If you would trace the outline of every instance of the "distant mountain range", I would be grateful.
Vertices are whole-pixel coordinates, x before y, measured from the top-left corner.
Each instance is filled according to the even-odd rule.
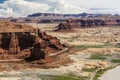
[[[94,19],[92,18],[96,19],[94,18],[99,19],[101,19],[110,18],[108,19],[113,18],[120,18],[120,15],[116,14],[115,15],[109,14],[92,14],[88,13],[74,14],[63,14],[49,13],[33,13],[33,14],[26,16],[28,17],[18,18],[6,18],[14,22],[23,23],[35,23],[33,22],[38,23],[52,23],[57,22],[57,23],[67,20],[68,18],[79,19]]]
[[[92,14],[88,13],[74,14],[63,14],[49,13],[36,13],[26,16],[29,17],[51,17],[64,18],[75,18],[88,17],[97,17],[110,16],[120,16],[117,14],[113,15],[109,14]]]

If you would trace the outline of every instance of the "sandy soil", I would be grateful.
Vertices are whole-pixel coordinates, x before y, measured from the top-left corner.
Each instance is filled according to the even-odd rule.
[[[58,38],[62,40],[60,41],[73,45],[104,45],[106,43],[113,43],[120,42],[120,36],[119,38],[120,34],[119,30],[120,32],[120,27],[105,27],[103,28],[90,28],[80,29],[76,29],[75,32],[69,33],[52,32],[47,32],[47,33],[57,37]]]
[[[55,30],[57,25],[59,24],[57,23],[45,23],[47,24],[41,23],[37,23],[39,24],[33,23],[26,23],[26,24],[31,26],[31,25],[36,28],[39,28],[43,31],[48,31]]]

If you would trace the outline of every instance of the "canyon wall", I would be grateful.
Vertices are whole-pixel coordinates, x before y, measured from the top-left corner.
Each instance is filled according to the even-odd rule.
[[[64,30],[68,30],[69,31],[73,29],[74,28],[78,28],[91,27],[98,27],[111,26],[120,26],[120,19],[114,18],[107,18],[109,19],[101,18],[102,19],[96,18],[89,18],[75,19],[69,18],[71,19],[65,20],[67,21],[62,22],[57,26],[57,30],[55,31],[58,31],[62,30],[60,31]]]
[[[50,13],[33,13],[33,14],[26,16],[28,17],[20,18],[7,18],[13,22],[24,23],[59,23],[64,21],[70,18],[77,19],[81,19],[79,20],[86,19],[86,20],[93,19],[104,20],[109,22],[109,20],[114,20],[118,22],[120,19],[120,15],[116,14],[115,15],[111,14],[95,14],[87,13],[73,14],[64,14]]]

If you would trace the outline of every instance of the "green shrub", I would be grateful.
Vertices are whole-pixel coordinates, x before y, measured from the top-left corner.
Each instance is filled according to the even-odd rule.
[[[106,57],[107,55],[99,53],[95,53],[91,55],[90,58],[91,59],[95,59],[102,60],[106,59]]]
[[[120,63],[120,59],[112,59],[111,62],[116,63]]]
[[[82,71],[89,72],[93,72],[97,70],[94,68],[83,68]]]
[[[120,43],[119,43],[115,45],[115,47],[120,48]]]
[[[43,75],[45,76],[38,76],[43,80],[88,80],[88,77],[79,76],[71,75],[61,75],[57,76],[53,75],[45,75],[47,76]]]
[[[101,45],[74,45],[73,48],[85,48],[83,49],[90,48],[103,48],[105,46]]]

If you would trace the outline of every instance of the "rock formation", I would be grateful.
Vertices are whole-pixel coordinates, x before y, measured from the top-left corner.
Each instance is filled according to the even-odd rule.
[[[14,34],[16,33],[12,33],[11,35],[11,39],[9,45],[9,51],[11,54],[15,54],[19,53],[20,50],[19,45],[19,41],[16,35]]]
[[[57,30],[54,31],[73,31],[73,28],[79,26],[79,23],[75,23],[77,22],[71,18],[67,20],[66,21],[61,23],[57,26]]]
[[[7,59],[11,58],[16,59],[23,59],[27,61],[32,61],[44,59],[45,61],[46,57],[49,57],[49,54],[53,53],[58,52],[65,48],[66,46],[60,43],[60,42],[56,37],[52,37],[51,35],[46,34],[46,33],[39,30],[40,29],[28,28],[29,27],[31,26],[25,27],[27,26],[21,25],[16,24],[12,23],[8,23],[14,25],[14,27],[10,27],[10,26],[9,24],[9,30],[6,31],[6,29],[8,26],[5,26],[5,31],[0,32],[0,57],[4,58],[2,59]],[[15,30],[18,30],[17,27],[20,27],[21,30],[17,31]],[[3,57],[3,55],[8,55],[8,57]],[[7,23],[2,24],[4,25]],[[28,29],[30,30],[28,31],[27,29]]]
[[[99,27],[103,26],[101,27],[108,26],[119,26],[120,24],[120,19],[114,18],[106,18],[108,19],[104,18],[87,18],[75,19],[71,19],[71,18],[65,21],[66,22],[62,22],[57,26],[57,30],[54,31],[64,31],[62,30],[69,31],[74,29],[72,28],[79,28],[92,27]]]

